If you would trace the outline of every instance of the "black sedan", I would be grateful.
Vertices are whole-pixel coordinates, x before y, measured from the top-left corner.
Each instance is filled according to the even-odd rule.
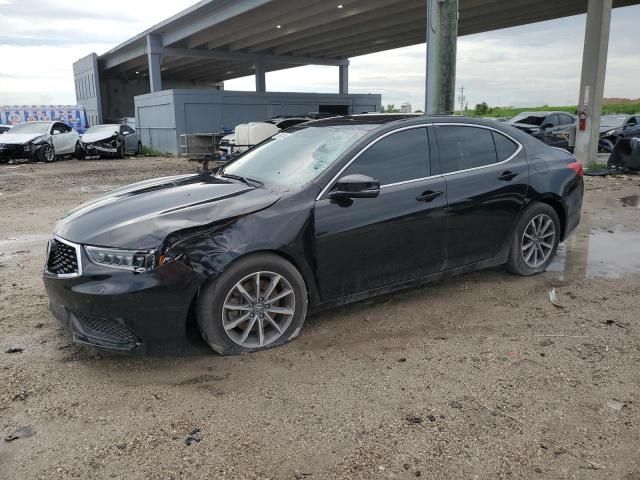
[[[576,123],[576,116],[565,112],[541,111],[535,111],[533,112],[523,112],[517,115],[508,121],[509,124],[531,135],[549,145],[565,149],[569,148],[569,127]]]
[[[279,345],[297,336],[308,313],[470,271],[503,264],[514,274],[531,275],[544,271],[553,258],[558,245],[579,223],[583,192],[582,168],[571,154],[546,145],[519,130],[497,122],[451,117],[409,117],[398,115],[362,115],[314,121],[277,134],[216,171],[149,180],[121,188],[72,210],[58,222],[48,249],[44,278],[52,313],[70,324],[76,342],[109,349],[160,354],[182,351],[191,317],[212,349],[221,354],[237,354]]]
[[[600,144],[601,150],[608,152],[612,152],[616,144],[620,139],[640,136],[640,115],[606,115],[601,117],[600,132]]]

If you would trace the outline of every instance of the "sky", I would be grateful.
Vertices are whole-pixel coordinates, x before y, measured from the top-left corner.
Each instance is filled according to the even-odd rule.
[[[197,0],[85,0],[81,2],[68,0],[0,0],[0,104],[76,104],[72,67],[74,61],[92,52],[100,54],[172,15],[194,4]],[[493,106],[571,105],[577,103],[584,33],[585,15],[462,37],[458,41],[457,90],[463,85],[468,103],[472,106],[483,101]],[[380,93],[384,104],[410,102],[414,109],[422,109],[424,102],[425,44],[352,58],[349,75],[351,93]],[[605,97],[640,98],[640,55],[637,31],[640,24],[640,5],[613,10],[613,15],[605,91]],[[337,92],[338,67],[306,66],[267,74],[267,90],[272,91]],[[227,90],[252,90],[256,87],[253,77],[225,81]]]

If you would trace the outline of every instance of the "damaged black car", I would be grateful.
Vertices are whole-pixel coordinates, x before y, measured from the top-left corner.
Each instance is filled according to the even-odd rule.
[[[569,152],[551,148],[522,131],[498,122],[447,116],[357,115],[308,122],[277,134],[215,171],[154,179],[119,188],[66,214],[56,225],[48,247],[43,277],[53,314],[70,325],[75,342],[116,351],[163,354],[185,351],[187,326],[193,321],[212,350],[224,355],[251,352],[283,344],[298,335],[308,313],[499,264],[518,275],[532,275],[546,270],[562,240],[579,224],[583,193],[582,167]]]
[[[599,148],[603,151],[612,152],[618,140],[623,138],[640,137],[640,115],[606,115],[601,117],[600,130],[600,135]]]
[[[91,157],[101,157],[124,158],[126,154],[132,154],[137,155],[142,153],[142,144],[139,134],[129,126],[117,124],[104,124],[90,127],[81,137],[81,147],[84,158]]]
[[[569,148],[569,132],[568,127],[575,124],[576,118],[574,115],[564,112],[534,111],[532,112],[523,112],[517,115],[508,121],[509,124],[529,134],[550,146],[567,149]]]

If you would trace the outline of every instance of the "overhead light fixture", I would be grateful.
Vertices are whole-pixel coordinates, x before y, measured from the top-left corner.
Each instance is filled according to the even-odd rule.
[[[141,73],[138,71],[137,71],[134,73],[138,75]]]
[[[338,9],[342,9],[343,7],[342,3],[341,5],[340,3],[337,7]]]
[[[281,29],[283,27],[281,25],[277,25],[276,27],[277,29]]]
[[[227,75],[235,73],[233,72],[235,71],[230,71],[232,70],[228,71],[225,73]]]

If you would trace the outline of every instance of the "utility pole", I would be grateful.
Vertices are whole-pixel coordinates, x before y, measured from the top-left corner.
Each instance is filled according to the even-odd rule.
[[[464,107],[466,100],[466,98],[464,94],[464,86],[462,85],[460,89],[460,94],[458,99],[460,103],[460,114],[463,115],[464,115]]]
[[[426,73],[425,114],[453,113],[455,106],[456,49],[457,45],[458,23],[458,0],[426,0],[427,4],[427,50]]]

